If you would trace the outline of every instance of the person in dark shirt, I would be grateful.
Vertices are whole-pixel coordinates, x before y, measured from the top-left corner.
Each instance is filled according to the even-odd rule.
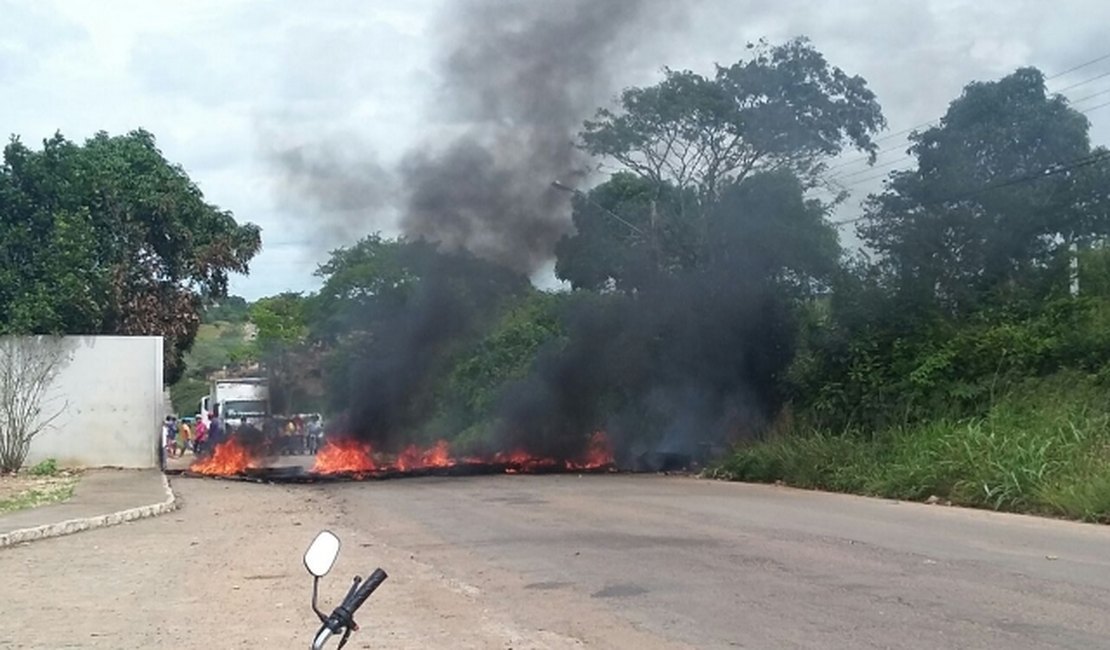
[[[223,442],[225,433],[223,423],[217,412],[211,412],[208,430],[208,443],[206,447],[208,451],[214,450],[216,446]]]

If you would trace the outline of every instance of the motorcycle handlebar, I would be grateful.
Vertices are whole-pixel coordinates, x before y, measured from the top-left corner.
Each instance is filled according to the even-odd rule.
[[[385,581],[388,576],[381,568],[377,568],[374,572],[346,597],[340,607],[346,610],[353,616],[354,614],[377,588]]]

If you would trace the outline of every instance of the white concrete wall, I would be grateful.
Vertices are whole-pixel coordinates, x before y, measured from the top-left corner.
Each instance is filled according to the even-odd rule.
[[[45,413],[52,414],[64,405],[64,409],[52,426],[34,438],[26,464],[30,466],[47,458],[54,458],[62,466],[110,466],[148,468],[159,466],[160,427],[165,415],[163,384],[163,341],[161,337],[77,336],[65,338],[73,345],[72,360],[63,369],[47,394]]]

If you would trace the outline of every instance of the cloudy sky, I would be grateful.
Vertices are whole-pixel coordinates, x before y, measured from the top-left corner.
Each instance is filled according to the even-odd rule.
[[[0,130],[34,144],[58,130],[71,139],[82,139],[101,129],[116,134],[142,126],[155,134],[168,160],[182,164],[210,201],[263,228],[264,250],[252,265],[252,275],[234,279],[232,290],[249,298],[317,286],[312,273],[329,248],[376,230],[396,231],[388,191],[372,179],[437,130],[453,127],[436,119],[442,81],[437,64],[443,54],[444,8],[454,0],[320,0],[310,3],[251,0],[0,0]],[[1050,77],[1110,53],[1105,30],[1110,21],[1110,3],[1094,0],[778,0],[698,0],[643,27],[612,78],[610,95],[626,85],[651,83],[661,66],[708,71],[714,63],[731,63],[744,56],[746,43],[763,37],[775,43],[804,34],[836,65],[865,77],[879,96],[892,134],[937,118],[968,80],[997,78],[1022,65],[1036,65]],[[1110,108],[1095,108],[1110,100],[1110,57],[1051,79],[1048,86],[1069,96],[1080,110],[1088,110],[1095,143],[1110,143]],[[307,202],[274,162],[276,153],[298,147],[304,152],[327,151],[322,163],[344,169],[339,185],[365,178],[355,189],[337,186],[345,201]],[[877,175],[897,166],[904,153],[902,135],[879,143],[886,149],[874,171],[852,161],[833,171],[859,197],[878,186]],[[320,211],[343,213],[337,220]]]

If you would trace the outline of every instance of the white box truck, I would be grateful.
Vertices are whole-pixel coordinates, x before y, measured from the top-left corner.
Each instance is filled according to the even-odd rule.
[[[208,395],[201,399],[200,410],[202,414],[207,414],[218,408],[218,414],[223,422],[234,425],[244,420],[250,422],[261,422],[270,415],[270,405],[268,380],[264,378],[250,377],[221,379],[214,381]]]

